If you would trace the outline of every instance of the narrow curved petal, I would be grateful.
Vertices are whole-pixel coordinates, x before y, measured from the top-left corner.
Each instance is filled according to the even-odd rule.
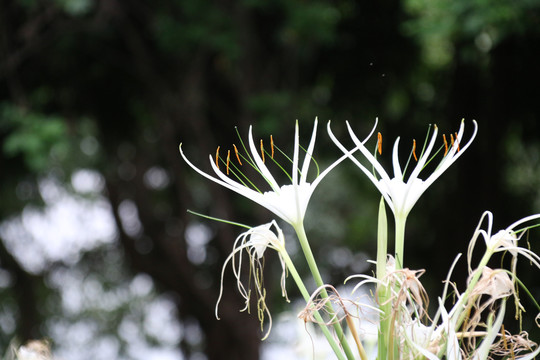
[[[202,176],[244,196],[248,198],[269,210],[293,226],[302,222],[312,193],[324,176],[347,156],[343,156],[325,170],[310,184],[306,179],[315,145],[318,120],[315,119],[312,135],[306,152],[301,171],[298,166],[299,160],[299,132],[298,121],[295,125],[295,136],[292,163],[291,183],[280,186],[266,166],[253,139],[253,129],[250,125],[248,143],[251,154],[247,153],[251,164],[269,184],[272,190],[263,193],[256,189],[251,189],[243,183],[235,181],[221,171],[211,155],[209,156],[210,164],[217,177],[210,175],[199,169],[190,162],[185,155],[180,144],[180,153],[185,161]],[[298,180],[300,175],[300,183]]]
[[[399,145],[400,137],[398,137],[395,142],[393,147],[392,158],[394,177],[403,180],[403,175],[399,161],[398,149]]]
[[[349,123],[347,121],[346,123],[350,136],[357,147],[367,159],[373,166],[381,178],[385,181],[390,181],[390,178],[384,169],[376,159],[370,152],[363,144],[354,133]]]
[[[461,144],[458,152],[457,148],[458,144],[455,144],[446,156],[441,162],[437,168],[430,177],[426,181],[428,187],[457,160],[468,148],[471,144],[475,138],[477,133],[478,127],[477,122],[473,120],[474,128],[473,134],[465,146],[461,147]],[[464,122],[463,120],[460,129],[460,133],[458,133],[458,139],[462,137],[464,129]]]
[[[180,144],[179,148],[181,155],[188,165],[201,175],[206,178],[218,184],[231,190],[239,193],[247,197],[250,197],[257,193],[254,191],[242,186],[242,187],[238,186],[239,184],[227,178],[227,181],[222,180],[210,175],[196,167],[196,166],[189,161],[183,152],[182,148],[182,144]],[[210,161],[213,166],[215,166],[212,159],[210,155]],[[219,175],[221,173],[219,170],[215,173]]]
[[[424,180],[419,177],[421,172],[429,160],[437,138],[438,128],[434,124],[434,130],[428,145],[423,151],[414,169],[405,182],[405,175],[399,161],[399,138],[397,138],[394,144],[392,155],[393,178],[391,178],[374,156],[355,135],[349,123],[347,122],[348,131],[357,148],[372,165],[375,171],[380,178],[379,179],[353,156],[349,155],[348,156],[374,184],[381,193],[385,199],[395,215],[407,216],[420,197],[431,184],[468,148],[474,139],[477,133],[477,124],[474,120],[474,132],[470,139],[465,146],[460,146],[460,142],[463,136],[464,130],[464,122],[462,121],[460,128],[453,145],[445,155],[433,173]],[[345,153],[347,153],[346,149],[335,137],[332,133],[328,124],[328,131],[335,144]]]
[[[292,183],[293,185],[298,184],[298,171],[299,143],[299,128],[298,121],[296,121],[295,126],[295,136],[293,152],[293,157],[292,172],[291,177],[292,175]]]
[[[360,170],[364,173],[377,188],[381,193],[393,211],[394,211],[391,198],[389,196],[387,189],[384,185],[384,182],[381,183],[377,178],[354,157],[351,154],[355,151],[348,151],[335,136],[331,130],[330,121],[327,126],[327,130],[329,135],[332,140],[340,150],[346,154],[354,164],[358,166]],[[367,153],[367,154],[371,155],[367,149],[361,143],[355,135],[356,140],[355,143],[358,146],[357,144],[360,143],[362,147],[358,147],[361,151],[363,147]],[[384,172],[384,169],[379,165],[380,169]],[[388,176],[385,177],[389,180]],[[364,152],[362,153],[367,156]]]
[[[312,159],[313,152],[316,138],[318,120],[316,117],[314,124],[313,130],[311,138],[304,160],[301,172],[301,175],[300,184],[305,184],[307,181],[307,176],[311,159]]]
[[[408,181],[418,178],[419,175],[428,160],[435,143],[438,132],[438,128],[435,124],[434,127],[434,131],[429,144],[427,148],[420,158],[415,168],[411,174]]]
[[[328,121],[327,130],[329,135],[338,146],[344,153],[340,158],[330,165],[322,172],[316,178],[311,185],[314,189],[322,179],[334,168],[340,163],[344,160],[352,155],[352,154],[358,150],[355,148],[351,150],[346,150],[344,146],[337,140],[331,131],[330,126],[330,121]],[[377,123],[377,118],[375,124],[368,136],[364,139],[362,143],[365,143],[373,133],[375,131]]]
[[[264,163],[258,152],[258,150],[254,143],[253,139],[252,130],[252,126],[250,126],[249,129],[248,141],[249,145],[255,164],[262,175],[274,191],[279,191],[279,186],[277,182],[272,175]]]
[[[510,225],[507,229],[507,231],[511,231],[512,230],[518,226],[524,223],[540,218],[540,214],[534,214],[521,219],[517,221]]]

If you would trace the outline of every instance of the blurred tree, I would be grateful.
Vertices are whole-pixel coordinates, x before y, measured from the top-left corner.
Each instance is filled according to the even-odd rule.
[[[195,262],[190,257],[184,234],[194,220],[185,213],[186,208],[206,209],[213,216],[234,219],[239,211],[244,219],[255,224],[268,218],[267,214],[250,212],[232,202],[229,194],[191,179],[178,155],[178,141],[185,140],[186,151],[196,157],[212,152],[216,144],[229,142],[233,123],[245,129],[247,124],[256,121],[261,132],[280,132],[279,122],[323,114],[333,95],[334,63],[325,63],[323,58],[331,59],[334,46],[353,46],[354,34],[345,34],[349,39],[341,43],[338,26],[342,18],[352,24],[359,13],[354,2],[248,1],[242,2],[170,1],[144,2],[68,0],[51,2],[25,1],[2,3],[2,62],[0,66],[2,104],[3,169],[9,169],[10,176],[3,178],[2,191],[14,202],[3,204],[3,218],[16,213],[31,201],[40,201],[40,193],[35,191],[30,198],[15,198],[16,188],[24,180],[37,189],[41,178],[52,176],[67,185],[71,171],[82,168],[97,169],[105,178],[105,191],[118,226],[118,239],[132,269],[150,274],[162,289],[178,294],[178,312],[181,319],[196,319],[204,334],[205,350],[209,359],[219,359],[226,353],[230,359],[256,359],[258,355],[260,333],[254,317],[237,314],[243,306],[231,291],[226,290],[220,312],[222,321],[215,321],[213,308],[217,297],[219,266],[231,247],[236,234],[225,226],[214,233],[206,251],[209,255]],[[22,337],[39,336],[42,329],[37,315],[20,324],[18,334]],[[121,209],[129,209],[140,225],[134,230],[126,225]],[[84,147],[94,140],[98,149],[89,153]],[[13,263],[5,250],[4,268],[14,273],[7,265]],[[40,300],[28,297],[28,307]],[[21,302],[18,314],[34,314],[23,310]],[[281,134],[286,142],[292,135]]]
[[[258,134],[272,134],[284,144],[290,143],[294,118],[307,125],[317,116],[339,120],[351,118],[354,126],[368,128],[372,118],[379,115],[386,140],[400,133],[406,137],[434,120],[446,130],[455,128],[460,117],[479,118],[481,130],[476,146],[448,176],[450,180],[435,186],[408,227],[412,244],[419,247],[417,254],[410,254],[411,267],[434,269],[434,278],[441,279],[449,265],[430,256],[435,245],[448,254],[463,251],[482,209],[506,210],[503,225],[531,211],[527,191],[517,198],[505,180],[505,147],[518,137],[538,143],[537,107],[538,54],[539,2],[434,2],[414,0],[379,2],[277,0],[210,1],[20,0],[0,2],[0,137],[2,146],[0,188],[0,220],[20,214],[26,206],[44,204],[39,182],[52,177],[69,190],[72,172],[92,168],[104,178],[104,192],[117,226],[117,239],[131,271],[149,274],[162,292],[173,293],[180,320],[198,325],[204,337],[199,344],[184,342],[179,345],[187,358],[201,347],[209,359],[258,359],[260,331],[255,317],[237,313],[244,306],[229,285],[220,308],[221,322],[214,319],[214,306],[218,290],[220,267],[238,233],[232,228],[213,224],[196,240],[205,244],[198,254],[186,234],[197,229],[198,221],[185,213],[186,208],[255,225],[268,220],[268,214],[195,177],[178,156],[178,142],[183,141],[187,153],[202,167],[219,144],[231,144],[236,124],[242,132],[253,122]],[[331,204],[344,230],[325,230],[331,239],[319,245],[321,253],[329,253],[325,246],[344,245],[354,252],[373,248],[371,230],[365,227],[374,219],[377,200],[367,183],[358,183],[358,170],[344,165],[339,177],[327,181],[346,184],[327,191],[313,211],[327,212],[323,204]],[[29,272],[5,245],[0,248],[0,265],[13,278],[2,297],[7,311],[18,313],[17,334],[23,338],[47,335],[43,324],[54,309],[38,311],[41,296],[58,296],[54,286],[47,285],[47,277],[59,264],[52,264],[37,274]],[[92,271],[108,268],[101,256],[83,256],[81,266]],[[323,258],[338,282],[345,270],[329,258]],[[444,198],[474,200],[474,205],[464,206]],[[449,235],[447,218],[455,219],[456,231]],[[124,274],[123,260],[116,260],[119,272]],[[320,146],[333,149],[321,135]],[[117,277],[118,285],[130,276]],[[356,205],[367,198],[367,206]]]

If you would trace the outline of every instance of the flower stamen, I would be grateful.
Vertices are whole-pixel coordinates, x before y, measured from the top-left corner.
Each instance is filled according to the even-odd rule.
[[[229,175],[229,170],[230,154],[230,150],[228,150],[226,165],[226,174]]]
[[[271,157],[273,160],[274,156],[274,144],[273,137],[274,136],[270,135],[271,147]]]
[[[233,145],[237,159],[239,163],[239,165],[242,165],[242,162],[241,162],[239,154],[237,148],[235,144],[233,144]]]
[[[380,155],[382,155],[382,134],[379,132],[378,131],[377,138],[377,146],[379,154]]]
[[[458,136],[456,131],[455,135],[456,139],[457,151],[458,152],[460,151],[459,142]]]
[[[217,168],[219,169],[219,152],[220,146],[218,146],[216,151],[215,160]]]
[[[418,161],[418,159],[415,153],[416,147],[416,141],[417,140],[413,139],[413,144],[412,153],[415,160],[416,161]]]
[[[261,156],[263,163],[265,163],[265,159],[264,150],[263,141],[261,138],[260,143]]]
[[[454,145],[454,139],[453,134],[450,134],[451,142],[451,147],[455,146]]]
[[[446,156],[448,152],[448,145],[445,134],[443,134],[443,137],[445,149],[444,156]]]

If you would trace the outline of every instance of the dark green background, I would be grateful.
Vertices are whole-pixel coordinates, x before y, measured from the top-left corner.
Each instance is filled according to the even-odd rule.
[[[408,219],[405,266],[428,269],[423,278],[434,302],[448,268],[457,252],[464,252],[482,211],[491,210],[495,215],[496,230],[540,209],[540,0],[373,1],[225,0],[148,1],[136,0],[5,0],[0,2],[0,220],[13,219],[26,207],[44,205],[38,189],[39,180],[52,178],[70,189],[71,174],[79,168],[93,169],[104,175],[104,192],[119,222],[118,205],[127,200],[136,205],[143,230],[133,237],[120,230],[114,245],[106,245],[83,254],[77,264],[50,263],[38,273],[30,273],[4,245],[0,249],[0,266],[13,280],[0,291],[0,310],[16,316],[16,331],[0,334],[2,348],[17,334],[21,339],[47,336],[50,319],[97,319],[101,333],[115,337],[121,320],[134,309],[127,305],[111,311],[64,315],[58,305],[59,291],[47,284],[51,271],[64,268],[91,274],[107,288],[119,288],[139,272],[150,274],[159,293],[164,293],[175,302],[180,321],[202,329],[202,341],[177,344],[186,357],[201,350],[210,359],[257,359],[260,335],[255,317],[237,313],[243,306],[229,279],[222,309],[223,320],[216,321],[213,314],[221,265],[239,230],[210,222],[214,231],[207,259],[197,266],[188,260],[183,231],[189,223],[202,220],[185,213],[187,209],[254,225],[272,218],[265,210],[201,178],[184,163],[177,152],[181,141],[193,162],[208,170],[206,155],[237,140],[234,125],[244,134],[252,123],[258,138],[272,134],[278,145],[288,151],[292,143],[294,121],[298,118],[305,145],[315,116],[321,121],[315,157],[323,165],[340,155],[325,133],[326,120],[332,119],[335,132],[346,141],[344,121],[349,119],[361,137],[378,117],[387,156],[396,136],[401,135],[404,155],[413,138],[422,141],[428,124],[437,124],[443,133],[456,131],[463,117],[469,130],[473,118],[479,122],[479,135],[466,154],[426,192]],[[379,197],[372,185],[347,161],[325,180],[313,197],[306,224],[321,265],[326,267],[326,281],[338,284],[362,264],[332,262],[326,255],[335,248],[375,257],[375,220]],[[266,277],[275,312],[285,304],[279,297],[277,259],[269,258]],[[159,191],[145,186],[144,175],[152,167],[164,168],[172,181]],[[522,277],[536,297],[540,297],[538,278],[526,262],[522,262]],[[90,156],[81,150],[81,141],[94,139],[98,150]],[[456,281],[463,286],[467,271],[463,261],[456,272]],[[531,247],[539,251],[538,233],[531,233]],[[15,189],[23,184],[31,189],[22,196]],[[135,171],[128,176],[120,171],[127,166]],[[118,339],[122,352],[127,344]],[[57,348],[63,340],[54,339]]]

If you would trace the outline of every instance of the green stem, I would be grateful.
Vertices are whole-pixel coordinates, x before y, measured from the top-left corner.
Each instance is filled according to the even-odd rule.
[[[462,308],[465,310],[463,302],[466,301],[479,280],[482,274],[484,268],[489,261],[493,253],[489,248],[482,258],[475,272],[468,285],[466,290],[463,294],[458,302],[455,306],[457,309]],[[455,329],[457,330],[461,325],[465,319],[467,312],[463,311],[458,318]]]
[[[297,235],[308,265],[317,286],[321,288],[320,294],[322,299],[328,299],[328,294],[326,290],[323,286],[324,284],[309,244],[303,223],[293,226]],[[346,355],[348,360],[354,360],[354,356],[343,332],[343,330],[339,322],[334,322],[333,327]],[[327,301],[326,308],[328,313],[331,318],[334,316],[335,312],[331,303]]]
[[[404,261],[404,244],[405,234],[406,216],[400,215],[396,215],[395,218],[395,266],[396,270],[402,269],[404,264],[403,259]]]
[[[387,359],[387,348],[390,325],[390,319],[391,305],[389,302],[389,297],[388,288],[382,284],[385,280],[386,274],[387,252],[387,240],[388,236],[387,231],[387,220],[385,208],[384,198],[381,198],[379,207],[377,241],[377,255],[376,274],[377,278],[381,283],[378,284],[378,290],[377,290],[379,306],[382,312],[379,316],[378,347],[378,354],[377,358],[380,360]]]
[[[465,302],[469,300],[468,298],[470,294],[479,280],[482,274],[483,269],[487,264],[493,254],[493,250],[488,248],[486,252],[482,258],[475,272],[468,285],[466,291],[462,295],[458,301],[454,306],[456,309],[460,309],[461,311],[456,322],[454,328],[456,332],[460,328],[468,313]],[[446,352],[447,344],[445,344],[439,351],[438,355],[442,355]],[[475,303],[472,300],[471,303]]]
[[[388,358],[380,358],[379,360],[394,360],[394,355],[399,354],[398,344],[395,340],[394,332],[395,324],[395,314],[391,316],[392,306],[391,301],[387,300],[386,299],[387,304],[383,306],[384,315],[386,316],[384,320],[387,329],[385,335],[385,345],[388,352]],[[404,262],[404,252],[405,230],[407,215],[399,214],[395,216],[395,270],[399,270],[403,268]],[[390,297],[389,293],[390,289],[386,288],[385,291],[388,298]],[[394,286],[392,283],[390,286]]]
[[[286,265],[289,272],[292,276],[295,282],[306,302],[306,303],[310,303],[310,295],[296,269],[287,252],[283,249],[280,253],[284,260]],[[323,319],[318,312],[314,312],[314,316],[327,340],[339,360],[346,360],[339,346],[325,324]]]

